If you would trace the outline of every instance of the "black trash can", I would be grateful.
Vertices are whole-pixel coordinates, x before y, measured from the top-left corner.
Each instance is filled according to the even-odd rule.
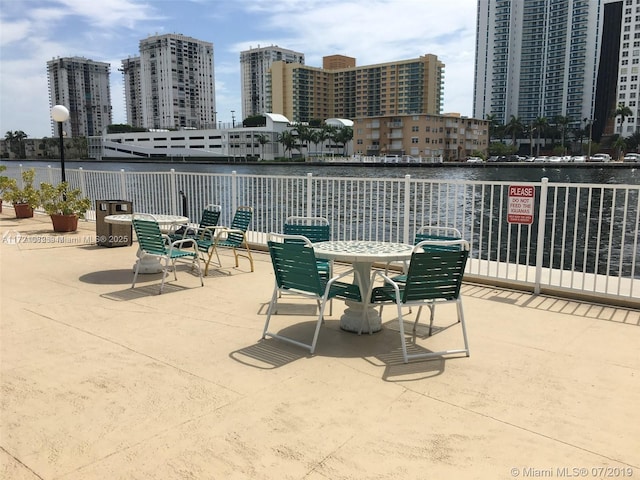
[[[101,246],[112,247],[132,245],[132,225],[113,224],[105,222],[105,217],[109,215],[124,214],[132,214],[132,202],[121,200],[96,200],[96,243]]]

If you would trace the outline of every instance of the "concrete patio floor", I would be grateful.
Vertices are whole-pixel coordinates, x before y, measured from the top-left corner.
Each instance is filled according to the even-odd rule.
[[[269,255],[255,252],[255,273],[250,273],[246,259],[235,269],[230,252],[221,257],[226,271],[212,270],[203,287],[187,269],[181,269],[162,295],[156,295],[161,275],[141,275],[135,289],[130,288],[136,246],[107,248],[94,245],[95,224],[82,221],[78,233],[54,234],[47,216],[16,220],[10,207],[0,214],[1,321],[0,328],[0,479],[24,479],[505,479],[530,476],[597,478],[640,477],[640,315],[638,311],[470,284],[462,288],[472,356],[402,363],[394,308],[385,308],[381,333],[360,336],[340,331],[338,324],[342,303],[337,301],[320,334],[317,351],[313,357],[300,348],[272,339],[260,338],[274,282]],[[312,336],[315,308],[310,302],[287,299],[271,327],[294,336]],[[437,333],[428,339],[420,329],[414,349],[429,349],[462,344],[454,305],[445,305],[436,312]]]

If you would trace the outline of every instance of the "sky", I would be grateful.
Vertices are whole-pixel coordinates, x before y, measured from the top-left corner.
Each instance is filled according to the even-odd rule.
[[[234,109],[236,122],[241,118],[240,52],[252,48],[275,45],[305,54],[305,65],[322,67],[322,57],[337,54],[355,57],[357,66],[362,66],[411,59],[427,54],[435,54],[445,65],[444,102],[443,113],[455,112],[472,117],[475,34],[477,0],[0,0],[0,134],[21,129],[30,138],[52,137],[46,62],[54,58],[77,56],[110,64],[111,101],[113,109],[113,123],[127,123],[122,74],[118,71],[122,59],[139,55],[139,41],[149,36],[176,33],[213,43],[217,119],[231,124]]]

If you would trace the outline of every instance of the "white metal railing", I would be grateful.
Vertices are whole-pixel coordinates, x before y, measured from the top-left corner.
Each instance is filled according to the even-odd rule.
[[[250,205],[255,211],[249,238],[252,243],[265,244],[268,231],[281,231],[285,219],[291,215],[324,216],[331,222],[333,239],[368,239],[411,243],[418,228],[426,224],[456,227],[471,244],[471,255],[467,270],[469,276],[490,282],[508,282],[537,292],[549,290],[596,296],[640,306],[640,185],[550,183],[545,179],[539,182],[517,182],[535,188],[534,222],[530,225],[507,223],[508,182],[449,181],[411,178],[371,178],[287,176],[169,172],[86,171],[81,169],[67,169],[66,177],[72,187],[79,187],[93,200],[131,200],[134,211],[185,214],[192,219],[198,219],[202,208],[210,203],[223,205],[221,224],[229,224],[237,206]],[[36,184],[41,181],[54,182],[60,178],[59,168],[37,167]],[[9,166],[5,174],[19,179],[20,167]],[[180,191],[188,198],[188,210],[183,212]],[[94,212],[88,212],[88,219],[95,219]]]

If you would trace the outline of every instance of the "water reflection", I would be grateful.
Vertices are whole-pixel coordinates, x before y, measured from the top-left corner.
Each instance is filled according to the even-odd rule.
[[[298,176],[311,173],[315,176],[328,177],[400,178],[409,175],[413,178],[452,181],[481,181],[485,182],[504,181],[539,181],[546,176],[550,182],[574,183],[621,184],[640,185],[640,167],[582,166],[578,167],[541,165],[519,166],[468,165],[411,167],[405,166],[318,166],[295,163],[286,165],[216,164],[162,163],[92,162],[66,161],[67,168],[81,168],[88,170],[117,171],[123,169],[130,172],[167,172],[173,169],[179,172],[227,173],[234,171],[240,174]],[[35,162],[23,162],[25,167],[50,165],[57,167],[55,162],[39,161]],[[0,162],[6,165],[15,165],[19,162]]]

